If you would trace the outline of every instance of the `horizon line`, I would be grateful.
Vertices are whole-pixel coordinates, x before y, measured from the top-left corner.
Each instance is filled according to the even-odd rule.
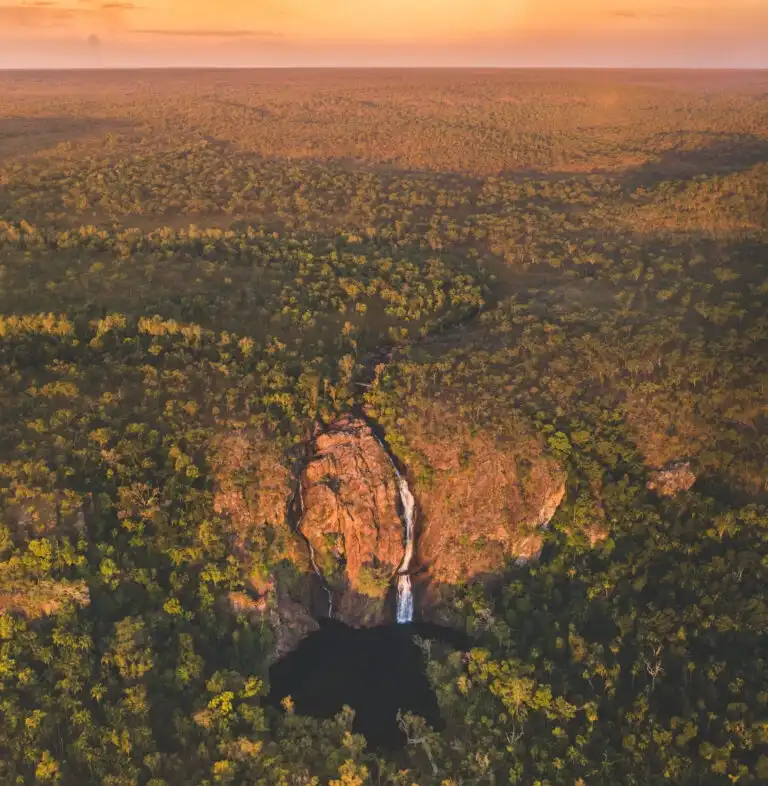
[[[327,65],[323,64],[309,65],[157,65],[149,64],[132,66],[103,66],[83,65],[27,67],[0,66],[0,72],[9,73],[62,72],[75,71],[79,72],[138,71],[270,71],[311,70],[334,71],[384,70],[409,71],[451,70],[458,71],[587,71],[632,71],[717,72],[768,72],[768,66],[729,66],[631,65],[627,66],[574,64],[570,65],[454,65],[439,64],[418,66],[369,64],[365,65]]]

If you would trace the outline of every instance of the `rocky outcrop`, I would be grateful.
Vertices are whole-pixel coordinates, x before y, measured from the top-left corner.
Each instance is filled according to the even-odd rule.
[[[282,451],[276,441],[256,431],[236,430],[220,436],[212,444],[211,461],[215,479],[214,510],[226,519],[232,552],[237,559],[250,590],[264,593],[270,581],[269,568],[287,558],[303,572],[308,572],[309,566],[304,546],[292,531],[287,518],[288,505],[291,494],[291,479]]]
[[[244,592],[233,592],[226,596],[230,610],[236,614],[244,616],[254,625],[266,620],[274,637],[267,661],[273,663],[294,650],[309,635],[319,629],[319,624],[309,611],[306,604],[292,598],[276,581],[266,593],[256,597]]]
[[[441,402],[437,394],[428,397],[410,396],[396,420],[388,420],[387,427],[395,439],[398,456],[408,468],[410,484],[419,504],[418,537],[416,565],[422,592],[425,583],[432,587],[452,587],[472,580],[489,578],[498,574],[509,559],[527,560],[537,556],[543,544],[543,529],[555,514],[566,493],[566,473],[556,460],[547,455],[543,438],[524,417],[507,425],[503,432],[496,428],[476,425],[477,419],[452,402]]]
[[[652,473],[647,484],[648,489],[655,491],[659,496],[673,496],[683,491],[688,491],[698,479],[692,470],[689,462],[675,462],[660,470]]]
[[[280,659],[293,650],[309,635],[319,629],[319,624],[304,605],[286,596],[279,597],[272,619],[272,628],[274,635],[274,643],[269,657],[272,662]]]
[[[391,579],[404,555],[404,528],[398,509],[399,496],[394,469],[386,452],[364,420],[345,415],[316,438],[314,454],[301,477],[303,512],[300,529],[314,551],[317,567],[334,595],[334,615],[350,624],[375,624],[387,616],[384,601],[391,585]]]
[[[420,577],[434,587],[448,587],[497,575],[508,559],[528,560],[538,555],[543,542],[542,530],[555,514],[566,493],[566,474],[557,462],[545,456],[537,438],[504,442],[491,435],[473,432],[454,418],[422,418],[407,424],[407,459],[415,458],[413,483],[420,508],[417,526],[418,546],[414,566]],[[387,454],[364,419],[347,416],[335,422],[315,440],[315,452],[301,478],[304,513],[299,527],[314,552],[316,566],[334,595],[334,615],[352,625],[376,624],[392,616],[384,603],[404,552],[404,528],[400,511],[396,474]]]
[[[451,409],[432,402],[411,400],[417,415],[401,419],[393,429],[405,437],[399,444],[399,455],[409,468],[411,485],[419,502],[418,538],[416,564],[416,606],[420,619],[463,630],[466,621],[463,603],[457,596],[457,587],[473,581],[489,585],[500,581],[507,561],[526,562],[539,556],[544,540],[543,533],[565,498],[567,476],[560,464],[546,454],[542,441],[534,431],[522,423],[518,432],[504,436],[471,426]],[[599,530],[600,520],[595,516],[589,526]]]
[[[424,526],[419,545],[419,557],[433,583],[454,585],[499,572],[507,559],[529,560],[538,555],[543,541],[542,530],[551,520],[565,496],[566,476],[557,463],[540,455],[532,458],[521,457],[511,446],[501,446],[488,437],[468,435],[455,445],[429,439],[421,444],[421,450],[435,470],[430,484],[416,488],[424,517]]]
[[[245,591],[231,592],[227,597],[229,612],[244,616],[253,624],[268,623],[274,637],[269,659],[273,662],[291,651],[308,635],[320,627],[312,615],[312,592],[313,576],[305,544],[291,528],[288,511],[291,494],[291,476],[276,440],[256,431],[236,430],[220,436],[212,445],[211,461],[215,476],[214,510],[226,519],[231,549],[240,569]],[[290,570],[280,570],[283,563],[291,564]]]
[[[338,419],[316,436],[298,480],[297,521],[288,521],[291,477],[270,441],[241,431],[229,435],[220,441],[214,462],[217,482],[214,504],[217,511],[229,519],[233,550],[243,571],[245,591],[229,596],[232,612],[267,620],[275,634],[274,658],[285,655],[318,626],[313,616],[327,613],[326,590],[331,591],[333,616],[353,626],[370,626],[393,620],[393,578],[405,555],[405,532],[397,473],[386,450],[364,418],[348,415]],[[564,498],[566,475],[558,463],[544,455],[536,436],[505,441],[492,434],[474,432],[456,418],[423,417],[407,424],[407,455],[403,456],[413,473],[409,480],[420,504],[416,524],[417,548],[413,566],[423,603],[437,600],[439,593],[423,594],[424,579],[433,588],[445,588],[498,575],[508,559],[528,560],[540,553],[543,531]],[[281,576],[278,564],[291,564],[292,577]]]

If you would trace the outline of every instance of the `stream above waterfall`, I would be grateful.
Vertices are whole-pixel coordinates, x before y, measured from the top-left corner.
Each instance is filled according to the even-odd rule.
[[[447,628],[423,623],[403,624],[355,629],[333,620],[322,620],[318,631],[307,637],[295,650],[273,665],[270,671],[270,703],[277,708],[286,696],[291,696],[295,713],[320,718],[332,718],[346,705],[356,711],[354,731],[363,734],[371,747],[379,749],[397,749],[406,742],[397,722],[397,714],[400,710],[420,715],[435,729],[442,728],[438,704],[425,672],[425,656],[414,637],[435,642],[437,646],[466,649],[468,645],[465,636]]]

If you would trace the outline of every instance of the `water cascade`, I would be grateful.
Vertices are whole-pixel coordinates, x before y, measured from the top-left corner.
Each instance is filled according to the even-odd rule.
[[[397,570],[396,599],[396,620],[398,624],[409,623],[413,622],[414,604],[411,578],[409,571],[414,552],[414,534],[415,500],[407,481],[400,473],[385,444],[377,435],[377,440],[387,455],[396,477],[405,527],[405,546],[403,558]]]
[[[413,557],[414,547],[414,526],[415,500],[407,482],[395,468],[399,492],[403,510],[403,515],[405,526],[405,550],[403,559],[398,569],[397,588],[397,606],[396,617],[397,623],[410,623],[413,619],[414,606],[411,577],[408,571]]]

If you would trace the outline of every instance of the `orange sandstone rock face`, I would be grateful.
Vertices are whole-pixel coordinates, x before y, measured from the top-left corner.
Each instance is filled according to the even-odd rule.
[[[531,559],[537,556],[542,546],[542,528],[548,524],[565,496],[566,476],[557,463],[542,456],[523,458],[515,451],[513,445],[501,446],[488,437],[465,435],[464,439],[449,443],[436,440],[424,440],[419,449],[435,469],[431,483],[417,489],[424,522],[419,548],[419,557],[433,583],[453,585],[477,578],[488,577],[498,572],[508,558]]]
[[[528,560],[538,556],[543,543],[542,531],[556,512],[566,494],[566,472],[555,459],[547,455],[543,438],[524,416],[500,429],[451,403],[442,402],[435,396],[413,395],[396,421],[387,425],[398,436],[398,452],[408,466],[419,507],[417,557],[420,578],[434,590],[497,576],[509,559]]]
[[[269,619],[280,633],[274,657],[287,652],[316,626],[310,614],[313,570],[309,546],[325,585],[333,591],[333,616],[355,626],[374,625],[393,618],[392,579],[402,561],[405,547],[396,471],[366,420],[349,415],[339,418],[315,439],[313,454],[300,476],[301,508],[300,535],[292,531],[286,517],[291,479],[275,448],[256,434],[241,432],[230,433],[217,445],[215,509],[230,520],[232,547],[243,572],[246,592],[234,593],[229,600],[233,613]],[[541,549],[543,528],[550,520],[565,496],[565,473],[555,461],[543,455],[539,440],[522,432],[520,438],[501,440],[485,432],[475,433],[455,418],[426,418],[409,423],[407,448],[413,461],[411,484],[420,505],[416,522],[417,550],[413,567],[433,588],[445,587],[496,576],[509,558],[533,559]],[[287,558],[304,578],[298,583],[284,582],[277,564]],[[430,615],[429,604],[440,600],[431,594],[419,612]],[[263,565],[276,566],[264,574]]]
[[[384,600],[390,586],[391,578],[404,556],[404,526],[398,511],[399,496],[394,469],[386,453],[364,420],[347,415],[334,423],[316,439],[315,454],[304,471],[301,481],[304,514],[299,527],[314,551],[318,568],[334,591],[336,616],[354,624],[375,623],[384,615]]]
[[[211,460],[215,479],[214,510],[227,520],[231,551],[237,560],[246,591],[232,592],[227,599],[230,613],[247,617],[254,624],[266,619],[275,635],[270,660],[275,661],[289,652],[319,626],[310,614],[311,570],[305,544],[291,529],[287,514],[291,490],[291,478],[278,445],[256,431],[236,430],[219,437],[212,446]],[[304,576],[304,581],[286,581],[276,566],[285,558]],[[297,596],[289,595],[288,585]]]
[[[673,496],[682,491],[686,491],[692,487],[697,479],[696,475],[692,472],[690,462],[676,462],[659,471],[653,472],[647,486],[661,496]]]

